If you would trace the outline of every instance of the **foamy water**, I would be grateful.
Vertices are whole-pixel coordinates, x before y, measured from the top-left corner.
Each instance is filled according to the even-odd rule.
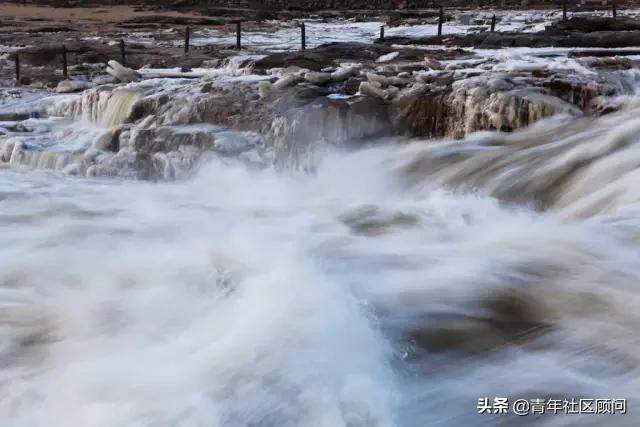
[[[436,143],[385,147],[327,157],[314,175],[281,174],[213,160],[193,180],[164,184],[71,178],[57,173],[0,171],[0,426],[395,426],[516,424],[522,419],[477,415],[476,402],[481,396],[627,398],[631,409],[638,403],[640,343],[637,338],[640,270],[640,225],[634,185],[618,186],[606,198],[606,208],[568,212],[567,206],[583,206],[582,196],[569,199],[546,193],[549,176],[556,177],[557,191],[589,197],[618,180],[633,183],[639,162],[633,160],[639,140],[632,110],[594,123],[586,120],[568,128],[552,122],[524,133],[462,144]],[[601,418],[557,415],[534,419],[537,425],[601,425]],[[634,425],[632,415],[608,417],[606,425]],[[574,170],[553,168],[561,159]]]
[[[471,135],[463,141],[397,141],[356,152],[327,154],[310,175],[267,168],[273,154],[261,135],[175,120],[186,101],[152,119],[174,124],[156,139],[215,134],[212,157],[190,179],[167,183],[73,177],[62,172],[92,177],[91,167],[79,168],[101,156],[113,156],[113,128],[122,125],[143,92],[175,94],[184,82],[156,79],[112,90],[49,98],[42,92],[25,93],[22,100],[9,97],[10,114],[61,116],[0,123],[0,230],[0,427],[198,427],[203,426],[400,427],[488,425],[637,425],[634,410],[639,403],[640,211],[640,131],[636,71],[627,71],[614,80],[626,95],[611,100],[623,110],[597,119],[555,116],[514,134],[488,132]],[[628,416],[551,415],[524,418],[476,413],[479,396],[521,398],[628,398]],[[539,50],[516,49],[502,52],[508,70],[539,68]],[[180,177],[180,163],[164,153],[154,153],[171,172],[159,175],[167,179]],[[586,72],[578,62],[559,57],[545,61],[550,68]],[[108,176],[135,176],[135,161],[107,163],[116,171]],[[231,83],[258,78],[208,70],[208,78],[223,77]],[[201,93],[195,84],[180,92],[186,97]],[[145,128],[139,124],[121,127],[130,133]],[[126,161],[136,154],[121,146]]]

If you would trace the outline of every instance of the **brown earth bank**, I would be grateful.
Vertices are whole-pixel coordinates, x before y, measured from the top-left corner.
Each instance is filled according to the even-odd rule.
[[[560,2],[552,0],[397,0],[17,0],[13,3],[48,5],[59,7],[79,7],[97,5],[125,5],[152,6],[164,8],[178,9],[212,7],[222,7],[273,10],[316,10],[339,9],[410,9],[434,7],[441,5],[445,7],[511,7],[515,8],[538,7],[559,7]],[[586,2],[579,0],[569,0],[567,5],[571,8],[584,8]],[[624,6],[640,4],[639,0],[617,0],[617,6]],[[606,0],[598,6],[605,5],[612,2]]]

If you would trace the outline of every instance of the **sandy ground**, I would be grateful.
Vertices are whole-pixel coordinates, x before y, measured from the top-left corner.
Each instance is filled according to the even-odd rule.
[[[53,21],[57,23],[66,22],[81,23],[79,22],[94,23],[102,22],[111,23],[121,22],[128,19],[144,16],[159,16],[192,17],[200,15],[170,11],[142,10],[138,7],[126,6],[119,6],[88,8],[57,8],[44,6],[5,4],[0,4],[0,18],[5,19],[32,21]]]

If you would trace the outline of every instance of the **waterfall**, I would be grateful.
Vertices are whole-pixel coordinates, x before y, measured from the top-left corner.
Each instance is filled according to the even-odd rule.
[[[569,215],[592,216],[615,207],[619,198],[627,202],[640,196],[631,180],[640,164],[640,124],[635,118],[640,113],[640,109],[635,108],[595,119],[574,119],[561,116],[543,121],[523,131],[511,134],[497,133],[480,133],[472,136],[463,143],[446,142],[413,145],[400,163],[406,179],[414,185],[442,185],[452,188],[471,189],[509,202],[532,203],[539,208],[557,210]]]
[[[86,167],[86,175],[135,177],[140,167],[168,178],[182,177],[181,170],[202,158],[198,147],[228,154],[212,158],[189,178],[168,184],[118,180],[80,179],[57,174],[0,170],[0,261],[0,361],[0,417],[15,426],[98,427],[150,425],[408,427],[443,424],[492,426],[496,418],[478,418],[475,402],[482,396],[628,398],[630,406],[640,401],[637,332],[640,321],[640,190],[640,127],[637,107],[595,118],[556,115],[515,133],[480,132],[459,140],[396,139],[347,152],[329,143],[309,174],[248,167],[234,156],[257,145],[258,134],[231,134],[218,127],[201,124],[104,129],[99,120],[113,122],[117,105],[133,105],[130,94],[110,101],[93,92],[93,122],[38,119],[25,124],[31,131],[2,137],[2,161],[53,168]],[[305,168],[303,152],[317,141],[342,141],[378,133],[380,122],[361,122],[350,110],[319,111],[273,120],[274,150]],[[103,134],[120,137],[120,152],[106,152],[93,145]],[[82,114],[80,96],[67,111]],[[540,418],[540,424],[554,426],[559,418]],[[290,145],[294,135],[307,143]]]
[[[142,97],[139,91],[128,89],[97,88],[84,91],[81,95],[64,97],[59,101],[50,106],[47,111],[49,115],[90,121],[104,127],[112,127],[117,126],[126,122],[132,113],[135,103]]]

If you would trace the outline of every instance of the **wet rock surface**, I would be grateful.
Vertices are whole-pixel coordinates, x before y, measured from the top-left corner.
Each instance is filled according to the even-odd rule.
[[[553,47],[590,47],[611,48],[632,47],[640,45],[640,27],[635,20],[615,20],[611,18],[591,17],[593,18],[576,17],[565,21],[558,21],[547,27],[542,31],[529,33],[515,32],[488,32],[484,31],[475,33],[447,35],[442,37],[435,36],[419,37],[387,37],[385,42],[391,44],[441,45],[464,47],[475,47],[489,49],[497,49],[515,47],[528,47],[532,48]]]
[[[333,148],[351,149],[391,135],[437,138],[446,137],[459,138],[480,130],[514,131],[554,115],[606,114],[621,107],[606,100],[632,91],[634,78],[628,69],[591,69],[575,75],[571,67],[590,66],[588,58],[561,60],[561,65],[573,60],[566,70],[554,68],[549,60],[537,58],[519,59],[514,64],[490,57],[476,57],[469,52],[454,50],[428,51],[372,45],[367,49],[351,44],[331,44],[300,54],[280,54],[240,64],[235,76],[224,73],[224,80],[214,75],[193,79],[176,77],[156,79],[140,74],[135,83],[98,85],[70,98],[55,101],[44,114],[87,120],[116,130],[109,139],[95,147],[106,154],[85,157],[73,173],[122,175],[122,171],[144,179],[174,178],[197,165],[199,156],[208,152],[226,155],[232,152],[215,144],[222,129],[265,135],[259,141],[254,138],[235,154],[252,151],[255,163],[274,162],[278,168],[314,169],[314,159]],[[60,82],[60,92],[80,90],[94,84],[85,80]],[[295,57],[318,58],[325,62],[311,68],[290,64]],[[52,161],[46,164],[57,166],[75,163],[70,157],[60,163]],[[6,118],[23,119],[32,114],[28,112]],[[266,65],[288,65],[270,68]]]
[[[547,46],[598,46],[606,40],[607,47],[614,46],[621,37],[626,45],[635,43],[635,24],[629,20],[587,19],[578,18],[553,24],[541,32],[499,33],[480,32],[436,38],[401,38],[389,36],[372,44],[358,41],[327,43],[307,50],[238,52],[225,46],[195,45],[187,54],[179,44],[183,35],[176,25],[227,25],[207,18],[156,14],[137,15],[118,24],[162,27],[151,40],[126,41],[125,60],[121,60],[116,27],[106,27],[96,39],[65,39],[70,77],[60,75],[61,48],[57,42],[16,47],[2,59],[10,70],[18,54],[24,71],[21,83],[67,95],[28,108],[12,109],[10,101],[0,112],[0,118],[16,121],[51,116],[87,121],[110,130],[109,136],[101,136],[79,163],[74,158],[83,148],[59,162],[47,154],[47,166],[74,165],[73,173],[114,175],[131,174],[140,178],[176,178],[179,170],[194,168],[201,153],[229,154],[217,144],[221,130],[262,135],[260,142],[254,138],[237,153],[253,152],[251,162],[274,163],[280,168],[313,169],[314,158],[329,150],[362,147],[377,139],[395,135],[435,138],[461,138],[473,132],[488,130],[507,132],[518,130],[553,115],[604,115],[625,107],[624,96],[636,90],[637,62],[606,50],[576,49],[547,53],[523,53],[506,49],[504,54],[469,50],[462,47]],[[37,25],[41,31],[20,34],[17,39],[31,43],[52,29]],[[23,143],[13,163],[29,164],[27,152],[33,143]],[[60,29],[59,38],[71,31],[86,29],[86,22]],[[402,14],[398,19],[430,19],[434,16]],[[451,45],[451,47],[418,46],[423,43]],[[9,76],[3,76],[6,85],[16,84]],[[109,62],[109,75],[105,73],[104,62]],[[13,126],[3,132],[18,133]],[[13,157],[6,153],[5,162],[11,162]]]

